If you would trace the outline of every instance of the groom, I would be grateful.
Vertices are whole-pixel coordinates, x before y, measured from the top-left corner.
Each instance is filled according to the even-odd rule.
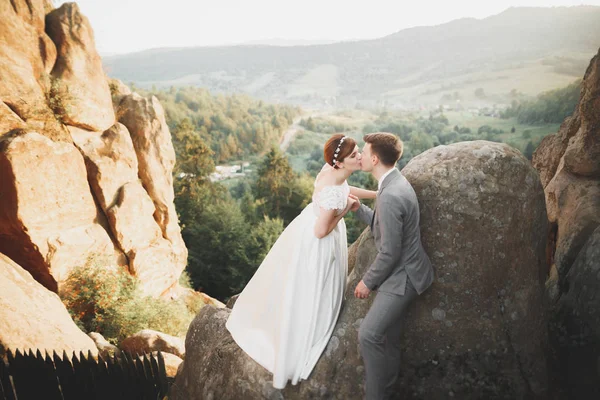
[[[416,195],[411,185],[395,166],[403,151],[403,144],[395,135],[387,133],[372,133],[364,137],[365,144],[362,155],[362,170],[370,173],[380,182],[374,211],[363,204],[356,203],[352,209],[360,220],[370,225],[378,252],[376,257],[356,287],[354,294],[357,298],[366,299],[373,290],[378,292],[360,327],[359,334],[360,350],[365,364],[366,378],[366,400],[389,399],[400,368],[400,338],[404,325],[403,317],[409,304],[430,286],[434,278],[434,273],[430,261],[421,244],[419,221],[419,207]]]

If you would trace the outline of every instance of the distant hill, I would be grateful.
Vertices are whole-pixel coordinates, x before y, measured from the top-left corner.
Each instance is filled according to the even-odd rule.
[[[587,65],[600,46],[600,7],[594,6],[544,8],[511,8],[497,15],[482,19],[461,19],[437,26],[406,29],[380,39],[317,45],[293,46],[243,45],[238,46],[159,49],[103,58],[108,75],[142,86],[201,86],[215,92],[242,92],[271,101],[289,102],[312,106],[336,105],[345,107],[360,104],[367,106],[385,104],[401,107],[447,103],[459,101],[466,105],[510,102],[509,93],[531,95],[564,86],[583,76]]]

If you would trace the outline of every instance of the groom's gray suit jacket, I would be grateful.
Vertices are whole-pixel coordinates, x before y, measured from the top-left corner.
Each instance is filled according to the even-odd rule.
[[[420,213],[417,197],[411,185],[395,167],[392,172],[385,177],[377,197],[374,211],[362,204],[356,213],[357,218],[370,225],[378,253],[375,260],[371,265],[363,277],[364,284],[371,290],[376,290],[404,296],[407,276],[419,294],[425,291],[431,284],[434,278],[434,272],[430,261],[422,246],[420,232]]]

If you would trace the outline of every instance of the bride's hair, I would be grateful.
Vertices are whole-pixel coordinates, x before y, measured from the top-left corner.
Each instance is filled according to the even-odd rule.
[[[338,168],[334,161],[342,162],[344,159],[352,153],[356,145],[356,141],[350,137],[346,136],[342,134],[333,134],[330,138],[324,145],[324,158],[327,163],[335,168]]]

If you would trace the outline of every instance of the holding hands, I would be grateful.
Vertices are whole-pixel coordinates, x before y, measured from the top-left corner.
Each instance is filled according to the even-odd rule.
[[[349,194],[347,203],[347,209],[354,212],[357,211],[360,206],[360,201],[358,197],[352,194]]]

